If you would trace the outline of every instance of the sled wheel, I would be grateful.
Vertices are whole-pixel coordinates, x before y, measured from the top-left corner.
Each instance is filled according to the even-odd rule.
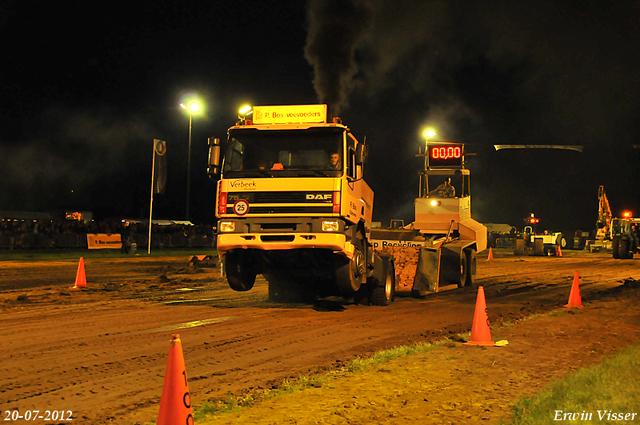
[[[472,249],[467,251],[467,258],[468,264],[466,280],[466,286],[475,287],[476,285],[475,281],[476,267],[476,249]]]
[[[387,260],[385,263],[385,282],[372,282],[376,285],[373,289],[371,295],[371,304],[378,306],[386,306],[391,304],[394,299],[395,293],[395,271],[394,264]]]
[[[463,288],[467,282],[468,270],[469,265],[467,257],[467,253],[464,250],[460,252],[459,267],[460,269],[459,274],[456,275],[456,279],[455,283],[457,284],[458,288]]]

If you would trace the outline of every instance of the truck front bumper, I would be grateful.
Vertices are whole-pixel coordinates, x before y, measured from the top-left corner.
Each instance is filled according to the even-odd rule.
[[[276,233],[258,234],[222,233],[217,236],[217,248],[220,255],[224,255],[228,251],[236,249],[279,250],[308,249],[326,249],[331,250],[337,253],[341,253],[350,259],[354,251],[354,246],[346,240],[346,235],[338,233]]]

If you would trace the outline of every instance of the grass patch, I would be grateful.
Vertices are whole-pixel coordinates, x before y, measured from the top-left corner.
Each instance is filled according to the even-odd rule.
[[[640,381],[636,378],[640,368],[640,346],[631,346],[610,357],[605,358],[601,363],[579,371],[560,380],[552,382],[547,389],[535,396],[520,399],[512,409],[512,420],[509,424],[526,425],[550,424],[557,418],[564,418],[565,413],[578,413],[571,423],[597,423],[601,424],[618,423],[622,420],[629,421],[631,417],[613,418],[613,414],[640,413]],[[633,421],[640,420],[637,414]]]
[[[559,310],[561,309],[557,310],[556,310],[548,314],[549,316],[554,317],[558,317],[567,314],[567,312],[570,310],[565,309]]]
[[[391,349],[378,352],[371,357],[367,358],[356,358],[347,365],[346,369],[350,372],[360,372],[371,368],[379,364],[385,363],[398,358],[415,354],[424,353],[450,342],[450,338],[432,343],[417,342],[410,346],[405,346],[395,347]]]
[[[203,255],[217,255],[217,251],[212,248],[189,248],[165,250],[153,250],[148,255],[146,248],[142,250],[138,250],[135,256],[121,253],[120,249],[86,250],[0,250],[0,261],[35,261],[58,260],[72,259],[76,260],[81,257],[101,259],[106,258],[125,258],[156,257]]]
[[[330,385],[334,379],[352,373],[362,372],[383,363],[402,357],[417,354],[424,353],[450,342],[450,338],[432,343],[416,343],[410,346],[395,347],[391,349],[378,352],[369,358],[355,358],[344,367],[316,377],[301,376],[295,379],[285,379],[278,388],[259,390],[240,396],[229,395],[224,399],[206,402],[194,411],[194,418],[196,422],[208,419],[217,414],[235,411],[241,408],[248,407],[260,401],[302,391],[311,387],[321,387],[328,384],[330,388],[335,388]]]
[[[257,390],[241,396],[236,396],[229,394],[225,398],[209,402],[205,402],[201,407],[194,408],[194,418],[196,422],[208,419],[217,414],[233,412],[246,407],[250,407],[257,402],[285,395],[286,394],[298,392],[310,387],[320,387],[332,379],[328,374],[317,378],[304,376],[291,380],[286,378],[278,388],[270,389]]]

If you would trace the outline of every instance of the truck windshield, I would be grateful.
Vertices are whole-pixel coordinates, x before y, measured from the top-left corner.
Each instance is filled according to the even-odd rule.
[[[313,128],[301,130],[274,130],[236,129],[230,131],[224,163],[223,172],[226,178],[257,177],[263,176],[274,177],[336,177],[342,175],[344,162],[342,150],[344,129],[340,128]]]

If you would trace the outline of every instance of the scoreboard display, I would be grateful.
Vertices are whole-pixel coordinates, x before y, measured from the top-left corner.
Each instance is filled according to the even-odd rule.
[[[447,143],[449,144],[429,144],[428,149],[429,167],[435,167],[460,168],[463,166],[464,150],[463,144]]]

